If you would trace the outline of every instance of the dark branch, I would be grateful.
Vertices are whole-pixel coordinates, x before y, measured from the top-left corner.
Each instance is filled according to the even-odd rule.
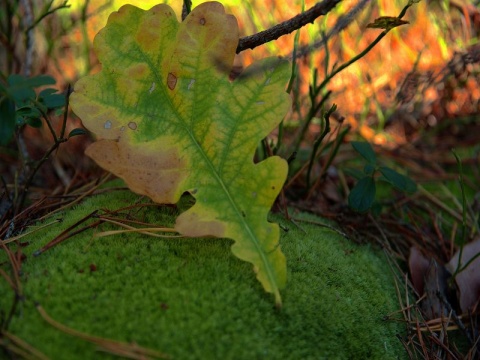
[[[182,21],[184,21],[187,16],[188,16],[191,11],[192,1],[190,0],[185,0],[183,1],[182,14]]]
[[[308,10],[286,21],[276,25],[269,29],[260,32],[256,34],[244,37],[240,39],[236,51],[237,54],[247,49],[252,49],[258,46],[277,39],[282,36],[290,33],[310,23],[313,23],[315,19],[330,12],[341,0],[325,0],[318,3]]]

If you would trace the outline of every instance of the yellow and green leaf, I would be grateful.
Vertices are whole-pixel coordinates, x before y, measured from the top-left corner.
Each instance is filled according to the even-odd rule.
[[[389,30],[402,25],[409,24],[409,22],[401,19],[397,17],[385,16],[381,16],[383,17],[376,18],[373,23],[369,23],[366,28],[375,28]]]
[[[280,289],[286,284],[286,260],[279,246],[279,226],[267,221],[267,215],[286,178],[287,162],[276,156],[255,164],[253,158],[258,143],[276,127],[288,111],[291,101],[284,88],[290,76],[288,62],[277,58],[264,59],[246,70],[246,74],[231,83],[225,70],[231,67],[239,38],[236,18],[226,14],[221,3],[209,2],[196,7],[181,24],[170,6],[160,4],[147,11],[128,5],[111,15],[106,26],[95,38],[94,47],[103,68],[99,73],[80,79],[76,84],[70,102],[74,111],[82,120],[85,127],[97,136],[97,140],[85,152],[101,166],[123,179],[133,191],[148,196],[158,203],[176,203],[185,191],[196,198],[195,205],[177,217],[175,229],[181,234],[194,237],[205,236],[225,237],[235,240],[232,251],[238,258],[252,263],[258,279],[266,290],[274,294],[277,306],[281,305]]]

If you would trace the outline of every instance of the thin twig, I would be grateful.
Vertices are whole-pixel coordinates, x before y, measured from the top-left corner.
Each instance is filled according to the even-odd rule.
[[[54,142],[50,148],[39,161],[37,161],[34,167],[31,171],[26,181],[21,195],[19,200],[15,206],[15,210],[18,211],[23,205],[28,191],[33,179],[40,168],[48,159],[52,153],[58,149],[60,145],[69,139],[63,137],[65,130],[66,126],[67,116],[64,114],[62,127],[60,137],[57,137],[47,113],[46,113],[40,108],[38,108],[42,114],[49,129],[52,135]],[[65,103],[65,113],[68,113],[68,108],[70,92],[70,85],[65,95],[66,98]]]
[[[350,25],[355,18],[356,18],[358,14],[371,0],[360,0],[349,12],[339,17],[335,25],[327,34],[322,36],[320,40],[310,45],[307,45],[298,50],[298,54],[295,56],[298,58],[304,57],[312,52],[321,48],[327,44],[328,40],[338,34]]]
[[[25,45],[26,49],[25,52],[24,75],[28,78],[31,74],[31,69],[33,61],[34,40],[33,35],[33,26],[32,28],[33,20],[33,14],[32,5],[30,1],[26,0],[22,0],[21,2],[23,6],[24,10],[24,19],[23,19],[25,30]]]
[[[73,236],[86,230],[90,228],[94,228],[102,222],[97,220],[97,221],[78,230],[71,232],[74,229],[83,223],[91,219],[96,219],[98,214],[99,210],[95,210],[78,221],[66,229],[53,239],[41,248],[35,251],[33,254],[35,257],[40,255],[54,246]]]
[[[4,330],[0,330],[0,335],[9,341],[7,345],[8,350],[22,356],[22,358],[29,359],[48,360],[49,358],[31,345],[20,338]]]
[[[185,20],[185,19],[189,14],[191,12],[192,2],[191,0],[185,0],[183,1],[182,14],[182,21]]]
[[[53,2],[53,0],[52,0],[48,6],[46,11],[42,14],[26,29],[27,32],[34,29],[44,18],[52,14],[58,10],[65,8],[70,8],[70,5],[68,5],[68,1],[64,1],[63,4],[59,5],[59,6],[52,9],[50,9],[51,6]]]
[[[459,214],[439,199],[429,192],[423,187],[422,186],[418,186],[419,194],[424,196],[427,200],[444,211],[446,212],[455,219],[460,222],[463,220],[461,215]],[[471,227],[472,225],[469,221],[467,226]]]
[[[65,134],[67,121],[68,117],[69,103],[69,99],[72,92],[72,89],[71,84],[68,84],[67,90],[65,96],[65,107],[62,125],[59,137],[62,138],[64,138]]]
[[[52,326],[69,335],[76,337],[94,344],[100,347],[105,351],[115,354],[122,355],[134,359],[168,358],[169,356],[160,352],[150,349],[142,347],[134,343],[131,344],[90,335],[68,327],[56,321],[48,315],[41,305],[37,304],[36,309],[44,320]]]
[[[237,54],[247,49],[253,49],[256,47],[277,39],[282,36],[293,32],[310,23],[313,23],[317,18],[330,12],[341,0],[325,0],[318,3],[306,11],[288,20],[274,26],[268,29],[252,35],[240,38],[236,51]]]
[[[330,117],[333,112],[337,110],[337,105],[333,104],[331,108],[325,113],[323,117],[325,122],[325,125],[322,134],[314,141],[313,148],[310,159],[307,172],[307,184],[306,186],[308,190],[310,187],[310,179],[311,173],[317,152],[319,147],[326,136],[330,131]]]
[[[59,212],[63,211],[67,208],[72,206],[82,201],[85,197],[89,196],[94,193],[97,189],[108,181],[111,177],[111,173],[107,173],[104,177],[98,180],[98,183],[91,188],[86,190],[86,191],[82,193],[74,200],[52,211],[51,211],[46,215],[36,220],[41,221],[42,221],[46,218],[57,212]]]

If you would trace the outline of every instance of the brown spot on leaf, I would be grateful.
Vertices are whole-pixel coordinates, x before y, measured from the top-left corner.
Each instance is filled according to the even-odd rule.
[[[134,122],[130,122],[129,121],[128,126],[131,130],[136,130],[137,128],[137,124]]]
[[[205,18],[201,17],[199,21],[200,25],[203,25],[201,26],[205,25],[206,21]]]
[[[169,73],[167,79],[167,85],[170,90],[174,90],[175,87],[177,82],[177,78],[173,73]]]

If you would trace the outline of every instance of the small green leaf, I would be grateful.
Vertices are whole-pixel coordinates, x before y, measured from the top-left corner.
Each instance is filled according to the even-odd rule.
[[[52,94],[54,94],[58,92],[58,90],[54,88],[49,88],[42,90],[39,94],[39,98],[43,98]]]
[[[380,166],[379,170],[385,179],[387,181],[395,187],[400,190],[409,193],[413,193],[417,190],[417,186],[415,182],[406,176],[400,174],[394,170],[384,166]]]
[[[12,74],[7,78],[7,82],[9,86],[10,87],[19,86],[23,86],[22,84],[24,83],[26,78],[24,76],[16,74]]]
[[[10,86],[14,87],[33,88],[48,85],[52,85],[56,83],[55,79],[48,75],[41,75],[29,78],[17,74],[13,74],[9,76],[7,81]]]
[[[42,125],[42,120],[39,118],[27,118],[25,122],[32,127],[36,128],[40,128]]]
[[[354,149],[371,164],[374,165],[376,164],[376,156],[374,151],[370,144],[367,142],[361,142],[353,141],[351,144]]]
[[[349,195],[348,200],[350,207],[359,212],[364,212],[368,210],[372,205],[374,201],[376,192],[376,186],[374,180],[371,176],[366,176],[358,181],[358,182],[351,191]]]
[[[352,177],[356,180],[359,180],[365,176],[365,173],[357,169],[353,168],[348,168],[344,169],[345,174]]]
[[[46,75],[42,75],[30,78],[27,78],[21,75],[13,74],[8,77],[7,82],[8,86],[6,90],[10,96],[14,99],[17,106],[22,106],[28,104],[29,101],[35,100],[36,96],[34,89],[36,87],[47,85],[55,84],[55,79],[50,76]]]
[[[69,132],[68,138],[70,138],[76,136],[85,135],[89,133],[84,129],[82,128],[76,128]]]
[[[46,75],[41,75],[30,78],[28,78],[26,82],[29,86],[34,87],[38,87],[48,85],[53,85],[57,82],[56,81],[52,76]]]
[[[26,105],[31,101],[33,101],[36,97],[35,91],[31,88],[21,87],[12,87],[8,89],[10,95],[14,100],[17,106],[21,107],[22,106]]]
[[[376,28],[389,30],[402,25],[410,23],[407,21],[402,20],[397,17],[385,16],[383,16],[378,18],[372,23],[367,24],[367,28]]]
[[[375,166],[369,163],[365,165],[364,170],[365,175],[370,175],[370,177],[374,173],[376,168],[375,167]]]
[[[48,109],[60,108],[65,106],[65,95],[57,93],[56,94],[57,90],[49,88],[50,89],[46,89],[39,94],[39,101],[43,103]]]
[[[20,116],[28,118],[37,118],[41,117],[42,114],[41,114],[40,110],[35,107],[31,106],[26,106],[16,110],[18,116]]]
[[[40,102],[36,102],[35,105],[32,106],[36,107],[41,113],[46,113],[48,110],[47,106],[44,104]]]
[[[16,117],[15,108],[15,104],[10,98],[4,97],[0,103],[0,115],[1,119],[0,124],[0,145],[7,145],[12,138],[15,130],[15,123]]]

